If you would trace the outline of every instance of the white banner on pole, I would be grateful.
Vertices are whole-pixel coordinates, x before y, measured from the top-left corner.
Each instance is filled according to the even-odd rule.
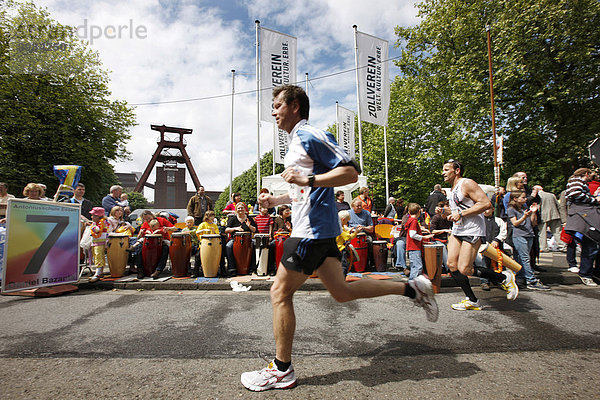
[[[275,163],[280,164],[284,164],[284,159],[289,147],[289,137],[288,133],[278,128],[274,122],[273,125],[273,132],[275,140],[274,147],[274,155]]]
[[[297,38],[261,27],[260,28],[260,65],[261,107],[261,115],[260,120],[273,123],[275,122],[271,114],[272,110],[272,92],[270,88],[287,84],[296,84],[296,60]]]
[[[354,112],[343,107],[336,103],[337,107],[336,113],[337,115],[338,143],[351,158],[355,159],[355,114]]]
[[[357,32],[357,38],[359,74],[359,101],[362,120],[382,126],[387,125],[387,117],[390,100],[390,87],[388,69],[389,46],[387,41],[361,32]]]
[[[502,136],[498,136],[496,140],[496,149],[497,155],[496,153],[498,164],[502,164],[503,162],[503,138]]]

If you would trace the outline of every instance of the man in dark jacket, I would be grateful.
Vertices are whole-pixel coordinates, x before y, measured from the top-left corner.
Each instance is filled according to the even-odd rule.
[[[442,188],[440,184],[434,185],[434,190],[429,196],[426,202],[425,208],[428,214],[432,217],[435,213],[436,207],[439,203],[447,200],[446,196],[442,192]]]

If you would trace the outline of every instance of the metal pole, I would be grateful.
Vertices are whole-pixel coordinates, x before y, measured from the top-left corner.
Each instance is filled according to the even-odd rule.
[[[495,122],[495,106],[494,102],[493,81],[492,57],[491,52],[491,37],[490,32],[491,28],[490,25],[486,25],[487,40],[488,50],[489,73],[491,104],[492,133],[493,139],[493,147],[494,167],[494,171],[495,189],[497,194],[499,190],[499,181],[500,177],[499,170],[499,166],[497,158],[496,129]]]
[[[364,171],[363,158],[362,144],[361,111],[360,102],[359,79],[359,75],[358,52],[357,29],[357,25],[353,25],[354,31],[355,56],[356,81],[357,98],[358,110],[358,122],[359,144],[359,148],[360,166],[362,171]]]
[[[306,73],[305,74],[305,90],[308,97],[309,93],[309,82],[308,75],[310,74]]]
[[[388,161],[387,140],[387,134],[386,125],[383,126],[384,136],[384,149],[385,169],[385,173],[386,193],[386,202],[388,201],[389,197],[389,190],[388,169]]]
[[[235,70],[231,69],[232,77],[232,85],[231,108],[231,121],[230,144],[230,171],[229,198],[231,199],[232,192],[233,170],[234,134],[234,105],[235,83]]]
[[[256,196],[258,197],[260,190],[260,129],[260,82],[259,59],[259,37],[260,21],[255,19],[256,29],[256,74],[257,78],[256,82],[257,90],[257,97],[256,101],[257,107],[257,154],[256,177]]]
[[[339,114],[339,104],[337,100],[336,102],[336,138],[339,145],[340,139],[340,131]]]

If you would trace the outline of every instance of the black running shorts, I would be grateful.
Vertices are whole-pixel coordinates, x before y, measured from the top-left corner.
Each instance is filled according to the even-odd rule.
[[[341,254],[336,244],[335,238],[321,239],[314,239],[298,238],[290,237],[284,243],[283,255],[280,262],[288,269],[303,273],[310,276],[324,262],[327,257],[334,257],[341,260]]]

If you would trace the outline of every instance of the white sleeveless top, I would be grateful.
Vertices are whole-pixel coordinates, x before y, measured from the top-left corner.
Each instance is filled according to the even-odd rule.
[[[453,223],[452,235],[457,236],[474,236],[485,237],[485,220],[482,212],[479,214],[462,217],[459,221]],[[463,211],[473,206],[476,203],[471,199],[465,196],[462,190],[462,185],[465,179],[461,177],[452,190],[449,199],[450,207],[453,213],[458,212],[459,209]]]

